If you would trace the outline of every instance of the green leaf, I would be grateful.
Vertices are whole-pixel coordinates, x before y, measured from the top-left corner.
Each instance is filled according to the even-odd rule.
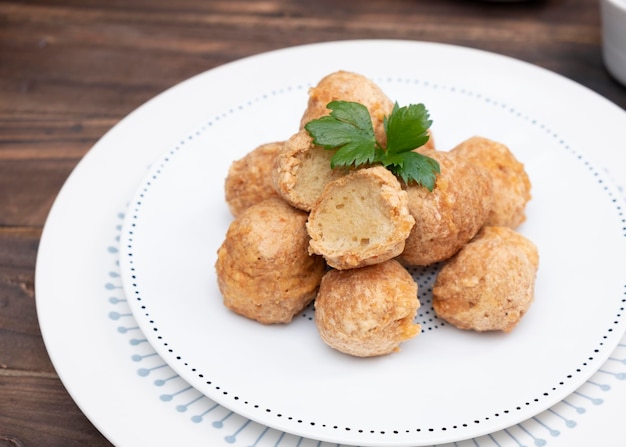
[[[341,101],[332,101],[326,107],[331,110],[330,115],[340,121],[351,124],[356,128],[357,128],[373,138],[374,134],[372,123],[368,109],[364,105],[355,102]]]
[[[370,116],[367,108],[359,103],[343,101],[333,101],[326,106],[331,110],[330,115],[311,121],[305,125],[315,144],[325,148],[337,150],[331,160],[331,167],[357,167],[374,163],[382,164],[406,183],[417,182],[432,191],[440,168],[436,160],[412,151],[429,141],[428,130],[432,123],[427,110],[423,104],[400,107],[395,103],[392,113],[384,121],[388,147],[384,148],[377,142]]]
[[[314,143],[327,149],[338,149],[331,161],[331,167],[341,166],[346,167],[353,165],[357,166],[370,163],[374,160],[376,141],[370,116],[366,107],[358,103],[342,101],[333,101],[326,106],[331,110],[330,115],[306,123],[305,128],[312,137]]]
[[[387,151],[390,153],[399,153],[413,150],[425,144],[429,140],[428,130],[432,124],[428,112],[423,104],[413,104],[400,108],[396,102],[393,111],[386,121],[387,143]]]
[[[437,174],[440,173],[440,167],[437,161],[429,157],[414,151],[410,151],[397,154],[389,154],[386,160],[385,166],[406,183],[414,181],[432,191],[435,186]]]

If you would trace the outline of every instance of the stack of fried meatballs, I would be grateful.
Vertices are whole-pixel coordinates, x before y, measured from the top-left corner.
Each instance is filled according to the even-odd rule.
[[[341,352],[362,358],[398,352],[400,344],[416,336],[421,330],[415,319],[419,306],[418,286],[406,267],[443,263],[433,287],[433,307],[438,317],[459,328],[477,331],[512,331],[532,303],[539,258],[536,246],[514,229],[525,220],[525,207],[530,198],[531,184],[523,166],[504,144],[474,136],[448,151],[437,150],[432,140],[416,150],[438,161],[441,167],[433,191],[414,183],[406,184],[382,166],[330,169],[330,159],[334,152],[315,145],[303,125],[330,113],[325,105],[334,100],[359,102],[368,108],[378,141],[385,144],[384,121],[395,105],[376,84],[358,73],[339,71],[325,77],[309,91],[309,99],[298,130],[285,141],[263,144],[232,164],[225,182],[225,199],[234,217],[219,251],[215,267],[224,305],[236,313],[265,324],[287,323],[315,300],[315,322],[324,343]]]

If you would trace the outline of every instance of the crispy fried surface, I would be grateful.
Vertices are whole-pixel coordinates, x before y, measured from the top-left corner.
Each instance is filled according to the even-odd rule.
[[[322,255],[330,266],[339,269],[354,268],[381,262],[392,258],[401,253],[414,221],[409,212],[407,195],[394,175],[381,165],[357,170],[328,184],[312,210],[306,225],[310,238],[310,252]]]
[[[535,245],[523,236],[508,227],[497,227],[487,226],[453,258],[441,269],[433,288],[433,308],[438,316],[459,328],[480,331],[493,331],[498,330],[509,332],[516,326],[533,301],[535,279],[539,261],[539,256]]]
[[[363,105],[369,110],[376,136],[379,142],[384,145],[386,141],[386,136],[384,130],[384,117],[390,114],[393,109],[394,104],[384,93],[379,86],[369,79],[359,74],[345,71],[337,71],[322,78],[317,85],[309,90],[309,98],[307,107],[301,119],[301,128],[310,121],[329,114],[330,110],[325,106],[332,101],[339,100],[357,102]]]
[[[525,212],[526,203],[531,199],[531,184],[523,164],[517,160],[508,147],[503,144],[481,137],[475,136],[461,143],[451,151],[474,165],[484,167],[492,179],[493,185],[493,203],[485,224],[495,226],[507,226],[515,229],[526,219]]]
[[[367,357],[388,354],[398,350],[401,343],[417,335],[421,325],[412,322],[420,305],[417,296],[418,285],[402,265],[394,259],[382,263],[357,269],[339,271],[331,270],[323,278],[315,304],[315,322],[323,341],[336,350],[359,357]]]
[[[406,242],[404,250],[401,255],[402,262],[411,265],[427,265],[447,259],[454,255],[479,231],[487,216],[491,205],[492,185],[490,178],[483,170],[463,161],[451,153],[424,149],[419,152],[438,160],[442,172],[438,175],[435,187],[432,192],[417,184],[409,184],[406,188],[408,195],[410,213],[415,218],[415,224]]]
[[[250,206],[271,197],[279,195],[274,188],[272,180],[272,172],[276,157],[284,145],[284,142],[273,142],[261,145],[250,152],[240,159],[232,163],[225,181],[225,199],[233,216],[237,217]]]
[[[398,351],[400,343],[415,336],[421,328],[413,320],[418,308],[417,285],[403,265],[423,266],[446,260],[434,285],[433,306],[438,316],[461,329],[512,331],[533,301],[534,283],[539,260],[536,247],[513,229],[525,220],[525,207],[530,197],[530,182],[523,166],[505,145],[480,137],[469,138],[448,152],[436,151],[431,129],[429,142],[415,151],[436,159],[442,168],[432,192],[414,183],[406,184],[382,165],[332,169],[329,164],[335,152],[316,145],[304,125],[331,113],[326,104],[338,100],[358,102],[368,109],[379,145],[386,147],[385,122],[395,105],[374,82],[356,73],[338,71],[325,76],[309,93],[307,107],[301,118],[299,130],[286,141],[264,144],[231,165],[225,184],[225,198],[235,218],[217,255],[216,270],[225,305],[236,313],[263,323],[287,323],[317,296],[315,321],[322,339],[334,349],[354,356],[369,357]]]
[[[280,198],[270,198],[249,208],[233,221],[228,230],[224,241],[218,252],[218,258],[215,265],[218,279],[218,284],[226,306],[237,313],[263,323],[287,323],[309,303],[313,300],[325,269],[325,265],[322,258],[308,255],[308,237],[305,227],[307,214],[290,206]]]

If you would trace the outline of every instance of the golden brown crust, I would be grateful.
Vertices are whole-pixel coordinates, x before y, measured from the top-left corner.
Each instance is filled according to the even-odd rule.
[[[418,286],[411,276],[401,264],[395,260],[390,260],[383,263],[357,269],[339,271],[331,270],[323,278],[315,304],[315,322],[322,338],[332,348],[351,355],[362,357],[383,355],[398,351],[401,343],[417,335],[421,326],[413,322],[420,304],[417,297]]]
[[[223,243],[219,249],[215,267],[217,272],[218,284],[226,306],[235,312],[263,323],[286,323],[313,300],[325,269],[325,265],[322,258],[308,255],[308,237],[305,227],[307,214],[290,206],[280,198],[271,198],[250,207],[231,223]]]
[[[407,193],[402,189],[400,183],[392,173],[382,166],[376,166],[357,170],[328,184],[310,213],[309,219],[306,225],[310,236],[310,252],[322,255],[330,266],[339,269],[355,268],[382,262],[395,257],[402,252],[404,245],[414,223],[413,217],[409,214]]]
[[[384,146],[386,139],[384,128],[384,117],[390,114],[393,109],[394,104],[374,82],[362,75],[346,71],[337,71],[322,78],[317,85],[309,90],[309,98],[307,107],[301,119],[301,128],[310,121],[329,114],[330,110],[326,107],[328,103],[338,100],[357,102],[363,105],[369,110],[376,136],[379,142]]]
[[[492,185],[490,178],[482,169],[473,166],[450,153],[423,149],[420,152],[439,161],[441,171],[437,178],[435,187],[432,192],[421,186],[413,183],[406,187],[408,195],[410,213],[415,218],[415,224],[408,239],[401,257],[402,262],[409,265],[427,265],[447,259],[454,255],[479,231],[487,216],[491,205]]]
[[[253,150],[240,159],[232,163],[225,181],[225,198],[231,212],[236,217],[250,206],[271,197],[278,196],[274,188],[272,180],[272,172],[276,157],[284,146],[284,142],[274,142],[263,144]]]
[[[505,226],[516,228],[526,219],[525,212],[526,203],[531,199],[531,184],[523,164],[517,160],[508,147],[503,144],[481,137],[472,137],[458,145],[451,151],[474,165],[483,167],[492,178],[493,186],[493,203],[485,224],[495,226]]]
[[[534,284],[539,261],[538,251],[534,244],[520,234],[508,227],[487,227],[482,228],[479,234],[442,268],[436,279],[433,289],[433,308],[438,316],[459,328],[478,331],[500,331],[509,332],[517,325],[530,306],[534,298]]]
[[[312,139],[306,130],[301,130],[286,141],[283,149],[277,156],[272,172],[272,180],[274,187],[278,194],[294,207],[307,211],[311,210],[327,183],[346,174],[349,171],[339,168],[333,170],[330,166],[330,160],[335,152],[313,144]]]

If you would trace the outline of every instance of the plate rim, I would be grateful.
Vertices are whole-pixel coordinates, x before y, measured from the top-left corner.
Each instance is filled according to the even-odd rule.
[[[228,407],[249,418],[282,431],[289,432],[302,436],[313,437],[330,442],[339,442],[352,443],[357,442],[363,445],[380,445],[380,439],[372,441],[349,437],[335,437],[334,434],[328,435],[324,435],[317,432],[312,436],[310,431],[297,429],[298,425],[294,430],[292,423],[283,423],[262,417],[263,413],[259,417],[259,412],[255,410],[247,411],[247,407],[242,407],[221,395],[221,392],[217,392],[213,391],[206,394],[210,397],[226,407]],[[392,446],[419,445],[425,445],[433,443],[457,441],[468,437],[464,435],[466,437],[458,438],[435,438],[427,437],[423,440],[409,439],[393,440],[389,441],[385,440],[384,444]],[[577,369],[577,380],[572,380],[571,376],[567,376],[570,381],[570,386],[563,388],[568,390],[567,394],[577,388],[596,371],[591,368],[586,368],[584,373]],[[167,363],[184,377],[192,382],[199,383],[185,368],[188,365],[181,366],[175,359]],[[535,410],[530,416],[537,414],[553,405],[555,403],[550,400],[534,406]],[[508,419],[504,417],[508,422],[494,425],[500,429],[515,424],[527,418],[525,417]],[[479,436],[486,433],[484,428],[480,427],[473,431],[469,430],[469,437]],[[131,222],[128,219],[125,223],[125,230],[123,234],[123,244],[129,243],[128,238],[124,239],[124,236],[129,234]],[[159,167],[155,167],[155,171],[147,174],[145,178],[149,182],[154,176],[155,172],[161,170],[164,164],[156,162]],[[155,349],[167,359],[169,349],[162,349],[157,341]],[[141,202],[139,196],[143,193],[140,187],[132,203]],[[160,160],[173,156],[171,148]],[[150,329],[155,330],[149,325],[142,325],[142,328],[150,334]],[[613,349],[604,349],[602,352],[607,358]],[[128,287],[127,291],[128,295],[132,295],[133,289]],[[593,363],[601,366],[603,361],[597,360]],[[138,316],[137,318],[140,322],[145,324],[145,320]],[[478,50],[487,56],[491,56],[490,53]],[[615,340],[615,346],[619,341],[619,337]],[[186,137],[182,137],[179,141],[184,141]],[[205,392],[207,388],[200,385]],[[597,356],[597,359],[602,359],[602,356]],[[127,283],[131,280],[127,278]],[[123,255],[128,253],[124,251]],[[536,68],[531,65],[532,69]]]
[[[56,344],[51,337],[45,314],[47,306],[42,302],[47,293],[43,287],[50,282],[43,281],[44,269],[50,261],[48,255],[51,246],[58,230],[55,220],[58,214],[62,212],[62,208],[67,206],[66,201],[69,192],[75,185],[78,174],[90,168],[90,164],[108,148],[106,143],[112,135],[119,132],[120,127],[135,119],[144,110],[159,101],[165,95],[172,95],[173,88],[207,72],[203,72],[167,90],[145,103],[119,122],[96,143],[81,160],[65,182],[59,193],[47,218],[41,238],[40,249],[37,256],[35,288],[36,296],[37,312],[46,346],[49,350],[56,371],[66,370],[51,352],[57,350],[51,347]],[[381,42],[402,42],[446,46],[481,52],[510,59],[521,63],[530,65],[537,69],[549,71],[522,61],[486,51],[453,45],[428,42],[422,42],[398,40],[378,39],[366,39],[334,42],[314,43],[281,49],[254,55],[207,71],[211,72],[220,69],[225,69],[232,64],[268,54],[286,50],[292,50],[310,46],[352,43]],[[583,88],[606,104],[609,104],[622,114],[624,112],[605,98],[601,98],[598,94],[579,84],[574,84],[579,88]],[[80,404],[82,399],[72,391],[74,387],[67,386],[68,390],[76,402]],[[72,379],[60,374],[62,382],[68,384]],[[91,412],[87,412],[83,405],[79,405],[83,411],[89,416]],[[573,83],[570,79],[562,77],[562,80]],[[97,422],[93,423],[98,426]],[[562,76],[554,73],[557,76]]]

